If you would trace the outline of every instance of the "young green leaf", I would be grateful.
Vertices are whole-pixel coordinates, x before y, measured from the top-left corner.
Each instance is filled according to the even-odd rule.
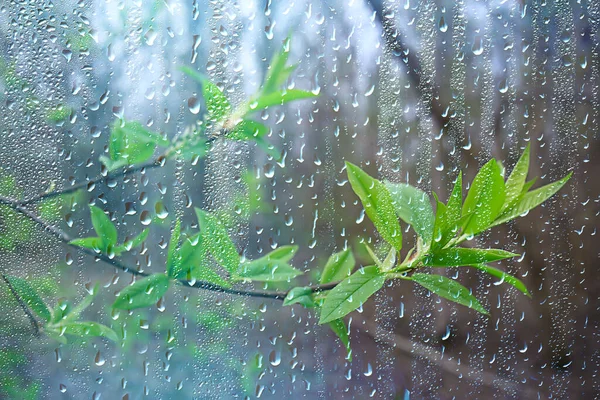
[[[167,291],[169,287],[170,281],[169,277],[164,274],[153,274],[138,281],[122,290],[112,306],[113,308],[120,309],[129,310],[151,306],[156,303]]]
[[[283,306],[289,306],[293,304],[300,304],[306,308],[314,308],[316,305],[314,300],[312,296],[313,290],[309,287],[295,287],[290,290],[286,296],[283,302]]]
[[[198,233],[183,240],[183,242],[178,252],[178,262],[173,267],[172,276],[178,279],[183,279],[194,269],[202,265],[205,261],[207,251],[203,241],[202,235]],[[199,279],[192,274],[191,273],[190,278]]]
[[[234,274],[240,265],[240,257],[222,222],[215,216],[198,208],[195,209],[202,235],[204,244],[206,248],[212,255],[216,261],[230,273]]]
[[[351,248],[346,249],[330,256],[325,266],[320,279],[321,284],[342,280],[349,277],[355,265],[355,260]]]
[[[518,200],[523,190],[528,172],[530,160],[530,144],[528,144],[523,153],[517,162],[506,182],[506,197],[501,211],[503,211],[512,207]]]
[[[521,292],[529,297],[532,296],[523,282],[517,278],[505,272],[492,267],[488,266],[484,264],[475,264],[470,266],[483,271],[499,279],[503,282],[507,283],[511,285]]]
[[[233,140],[243,141],[248,140],[254,140],[258,138],[262,138],[269,133],[269,128],[263,124],[252,120],[245,120],[245,119],[240,122],[232,129],[226,134],[226,138]]]
[[[272,59],[264,81],[262,92],[265,93],[271,93],[280,87],[287,79],[293,70],[294,69],[286,68],[289,54],[291,38],[288,36],[285,40],[281,50],[277,53],[276,53]]]
[[[114,248],[115,253],[118,255],[124,251],[128,251],[141,245],[147,238],[150,230],[146,228],[139,234],[132,239],[127,240],[121,245]]]
[[[298,245],[285,245],[277,248],[269,253],[265,256],[267,260],[278,260],[287,263],[294,257],[298,250]]]
[[[95,251],[100,252],[103,250],[102,241],[100,238],[96,237],[89,237],[87,238],[83,238],[75,239],[69,242],[69,244],[85,248],[91,249]]]
[[[456,248],[443,249],[427,255],[424,259],[423,263],[427,266],[434,266],[438,267],[443,266],[467,266],[472,264],[487,263],[517,256],[516,254],[502,250],[494,249],[479,249],[454,247]]]
[[[269,260],[265,257],[259,259],[241,264],[235,276],[239,278],[255,281],[264,281],[273,282],[290,280],[303,273],[284,262],[279,260]]]
[[[476,176],[472,184],[464,203],[462,210],[462,215],[472,214],[463,225],[463,233],[466,235],[474,235],[488,228],[499,214],[504,204],[505,196],[505,186],[501,171],[496,160],[493,159],[484,165]]]
[[[327,323],[331,329],[338,337],[343,344],[346,349],[348,356],[348,361],[351,362],[352,360],[352,354],[351,350],[349,337],[348,330],[345,323],[344,323],[343,319],[337,319]]]
[[[397,216],[408,224],[410,224],[418,235],[422,238],[425,243],[431,242],[435,218],[429,198],[427,194],[419,189],[407,184],[384,182],[391,195]]]
[[[69,321],[74,321],[79,318],[82,312],[89,307],[98,293],[100,289],[100,285],[96,284],[92,290],[92,292],[85,297],[80,303],[73,307],[70,313],[63,318],[63,323]]]
[[[143,162],[149,159],[153,154],[157,146],[169,146],[170,142],[162,137],[161,135],[148,130],[140,123],[135,121],[127,122],[121,120],[117,120],[112,127],[109,143],[109,152],[110,158],[113,162],[113,165],[106,165],[112,169],[129,164],[129,165]]]
[[[365,303],[371,295],[378,291],[383,285],[385,281],[385,277],[376,266],[368,266],[357,271],[339,284],[327,294],[322,309],[319,324],[323,324],[343,317]]]
[[[436,204],[436,213],[433,231],[433,239],[430,246],[432,251],[442,248],[457,234],[459,228],[466,219],[470,218],[470,214],[461,218],[462,194],[462,173],[459,173],[453,189],[446,205],[439,201],[434,192]]]
[[[215,272],[211,267],[204,264],[205,263],[201,263],[190,269],[188,275],[184,278],[190,282],[194,281],[202,281],[211,283],[219,286],[228,288],[232,285],[226,280]]]
[[[372,260],[380,269],[383,267],[383,263],[379,258],[372,248],[367,244],[365,244],[365,248],[367,251]]]
[[[91,219],[93,227],[101,241],[101,246],[103,251],[107,250],[109,246],[114,246],[117,241],[117,230],[103,210],[99,208],[94,206],[90,206]]]
[[[311,92],[298,89],[290,89],[286,90],[262,94],[256,99],[250,103],[249,110],[246,114],[247,115],[251,113],[263,110],[269,107],[278,106],[292,101],[317,97],[317,95]]]
[[[64,334],[72,335],[83,338],[88,337],[104,337],[115,342],[119,341],[117,334],[111,329],[104,325],[95,322],[87,321],[80,322],[71,322],[58,325],[58,330]]]
[[[415,273],[409,278],[424,287],[433,293],[446,299],[471,308],[483,314],[488,315],[488,313],[474,296],[470,294],[469,290],[457,282],[444,276],[438,275],[419,273]]]
[[[562,188],[572,175],[572,172],[558,181],[552,183],[524,194],[512,208],[508,209],[493,222],[492,227],[506,222],[521,216],[545,201]]]
[[[230,110],[231,106],[228,100],[220,88],[204,76],[191,68],[185,66],[180,68],[182,72],[191,77],[202,85],[202,93],[207,109],[207,118],[211,121],[216,123],[224,119],[224,118]]]
[[[347,174],[353,190],[360,199],[367,214],[385,241],[391,243],[399,252],[402,247],[402,234],[398,218],[394,210],[393,201],[391,196],[386,186],[376,179],[372,178],[358,167],[346,161]]]
[[[18,295],[32,311],[45,321],[50,321],[51,317],[51,314],[48,308],[35,289],[24,279],[18,277],[7,275],[6,278]]]
[[[169,243],[167,254],[166,270],[168,277],[175,277],[179,271],[175,271],[176,268],[180,263],[179,245],[181,228],[181,223],[179,219],[177,219],[171,235],[171,239]]]

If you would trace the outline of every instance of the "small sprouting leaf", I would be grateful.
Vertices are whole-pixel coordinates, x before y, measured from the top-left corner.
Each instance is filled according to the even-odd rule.
[[[291,38],[288,36],[285,40],[281,50],[275,54],[270,63],[270,65],[266,75],[262,89],[263,93],[269,93],[278,89],[287,79],[293,70],[293,68],[286,68],[287,60],[288,62]]]
[[[496,160],[492,159],[483,166],[473,181],[462,208],[462,216],[472,214],[463,225],[463,234],[467,235],[474,235],[488,228],[499,214],[504,204],[505,196],[505,186],[501,171]]]
[[[434,266],[438,267],[443,266],[467,266],[472,264],[487,263],[517,256],[516,254],[502,250],[494,249],[485,249],[463,248],[457,247],[455,248],[443,249],[427,255],[422,263],[427,266]]]
[[[248,140],[254,140],[258,138],[262,138],[269,133],[269,128],[263,124],[252,120],[242,120],[232,129],[226,134],[226,138],[233,140],[243,141]]]
[[[93,300],[99,292],[100,286],[99,284],[96,284],[92,290],[92,292],[85,297],[80,303],[73,307],[69,314],[64,317],[62,321],[75,321],[80,316],[82,312],[86,309],[92,304]]]
[[[259,259],[241,264],[235,276],[238,278],[246,279],[254,281],[264,281],[273,282],[290,280],[302,274],[302,272],[294,268],[283,261],[279,260],[270,260],[265,257]]]
[[[64,334],[74,335],[82,338],[89,337],[104,337],[115,342],[119,341],[117,334],[111,329],[104,325],[90,321],[83,321],[81,322],[71,322],[58,325],[58,330]]]
[[[512,275],[505,272],[492,267],[488,266],[484,264],[475,264],[471,266],[485,272],[499,279],[503,282],[507,283],[511,285],[521,292],[531,298],[531,295],[524,283],[520,280]]]
[[[422,238],[425,243],[431,242],[435,218],[429,197],[426,193],[419,189],[407,184],[384,182],[391,195],[394,205],[396,213],[400,219],[411,225],[417,234]]]
[[[146,228],[139,234],[132,239],[130,240],[126,240],[124,244],[115,248],[115,253],[120,253],[124,251],[130,251],[130,250],[139,246],[147,239],[149,232],[149,230],[150,229]]]
[[[321,284],[342,280],[347,278],[351,273],[355,265],[355,260],[351,249],[349,248],[330,256],[325,266],[320,279]]]
[[[181,223],[179,219],[177,219],[174,226],[168,248],[167,255],[166,269],[167,275],[171,277],[175,277],[180,271],[176,270],[176,268],[180,263],[179,245],[181,228]]]
[[[372,260],[380,269],[383,267],[383,263],[379,258],[373,249],[367,244],[365,244],[365,248],[367,251]]]
[[[338,337],[345,347],[348,354],[348,362],[352,362],[352,357],[349,336],[348,332],[348,328],[342,319],[337,319],[327,323],[331,329]]]
[[[6,276],[6,278],[19,296],[33,312],[45,321],[50,321],[51,317],[51,314],[48,308],[35,289],[24,279],[13,276]]]
[[[371,295],[378,291],[383,285],[385,281],[385,277],[379,270],[377,266],[369,266],[359,270],[338,284],[335,288],[328,292],[322,308],[319,324],[323,324],[343,317],[365,303]]]
[[[169,277],[164,274],[153,274],[138,281],[123,289],[111,307],[118,309],[130,310],[138,308],[148,307],[158,302],[158,301],[167,291],[169,287],[170,281]]]
[[[569,180],[572,175],[572,172],[558,181],[552,183],[524,194],[512,208],[508,209],[493,222],[492,226],[498,225],[516,218],[526,213],[530,210],[536,207],[548,199],[564,186],[565,183]]]
[[[240,257],[222,222],[215,216],[198,208],[195,209],[198,220],[204,244],[215,260],[230,273],[234,274],[237,270],[240,264]]]
[[[91,249],[95,251],[102,251],[101,239],[97,237],[89,237],[87,238],[83,238],[75,239],[69,242],[69,244],[85,248]]]
[[[474,296],[470,292],[469,290],[454,280],[448,278],[440,275],[427,274],[421,273],[415,273],[409,278],[424,287],[433,293],[446,299],[471,308],[483,314],[488,315],[488,313]]]
[[[231,106],[228,100],[219,87],[204,76],[191,68],[185,66],[180,68],[182,72],[191,77],[202,85],[202,93],[206,106],[208,115],[207,118],[211,121],[215,123],[220,121],[224,118],[231,108]]]
[[[250,104],[250,108],[247,114],[263,110],[269,107],[282,105],[292,101],[317,97],[317,95],[311,92],[297,89],[290,89],[286,90],[262,94]]]
[[[313,290],[309,287],[295,287],[289,291],[284,300],[283,303],[284,306],[289,306],[293,304],[300,304],[307,308],[314,308],[316,305],[314,300],[312,296]]]
[[[136,121],[126,122],[122,120],[117,120],[112,127],[109,143],[109,154],[113,164],[106,166],[110,169],[115,169],[124,165],[129,165],[143,162],[151,158],[157,146],[169,146],[170,142],[164,138],[159,134],[152,132],[147,129],[140,123]]]
[[[439,201],[435,195],[436,203],[436,213],[433,232],[433,239],[430,246],[432,250],[438,249],[444,247],[456,234],[459,228],[466,219],[471,217],[469,214],[461,218],[462,194],[462,173],[460,173],[457,178],[452,192],[446,205]]]
[[[115,227],[103,210],[99,208],[94,206],[90,206],[91,219],[93,227],[101,241],[100,245],[102,251],[106,251],[109,246],[114,246],[117,241],[117,231]]]
[[[267,254],[265,257],[269,260],[277,260],[282,261],[287,263],[294,257],[298,250],[298,245],[284,245],[286,246],[281,246]]]
[[[384,239],[395,247],[399,252],[402,247],[402,234],[398,218],[395,212],[391,195],[385,185],[376,179],[372,178],[358,167],[346,161],[347,174],[353,190],[361,200],[366,213]]]
[[[512,207],[518,200],[523,190],[528,172],[530,160],[530,144],[528,144],[523,153],[517,162],[506,182],[506,197],[502,209],[503,211]]]

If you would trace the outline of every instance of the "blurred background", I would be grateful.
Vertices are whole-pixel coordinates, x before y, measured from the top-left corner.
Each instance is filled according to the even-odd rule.
[[[204,112],[200,86],[177,69],[187,64],[221,85],[234,105],[258,90],[271,58],[291,33],[291,62],[299,64],[291,84],[320,94],[319,99],[291,103],[256,116],[272,129],[267,141],[283,151],[283,161],[275,162],[253,144],[218,141],[205,159],[191,162],[169,161],[165,166],[101,184],[33,208],[37,214],[74,237],[90,236],[89,202],[112,212],[121,238],[135,235],[150,223],[151,235],[142,249],[124,256],[126,262],[148,272],[162,272],[171,225],[181,217],[184,229],[197,230],[193,206],[215,211],[226,221],[239,252],[250,258],[289,242],[301,246],[293,265],[307,272],[298,282],[311,283],[331,253],[351,245],[360,264],[369,262],[359,241],[378,241],[347,181],[343,161],[352,161],[380,179],[410,183],[445,200],[460,170],[469,183],[481,165],[494,156],[510,171],[528,142],[533,150],[530,177],[539,176],[537,185],[549,183],[573,171],[573,177],[555,197],[513,223],[495,228],[479,239],[477,245],[503,248],[523,255],[499,266],[523,280],[534,296],[530,298],[474,270],[438,270],[468,286],[491,312],[490,318],[445,301],[407,283],[389,285],[350,318],[353,359],[350,363],[335,335],[317,324],[317,317],[298,306],[283,308],[280,302],[178,288],[169,292],[162,307],[118,314],[109,309],[115,295],[132,277],[62,244],[6,207],[0,207],[0,264],[4,270],[32,281],[51,305],[63,297],[78,302],[96,282],[103,289],[84,317],[110,326],[127,337],[119,345],[100,338],[63,345],[35,333],[5,286],[0,289],[0,397],[12,398],[5,389],[20,388],[23,398],[52,399],[323,398],[457,399],[470,398],[525,399],[591,399],[600,396],[600,328],[597,231],[600,197],[600,152],[598,126],[600,3],[593,1],[537,0],[318,1],[126,0],[8,0],[0,3],[0,173],[2,195],[25,198],[92,178],[102,172],[98,158],[107,151],[110,126],[117,117],[138,121],[172,139],[196,123]],[[409,230],[405,235],[406,249],[413,239]]]

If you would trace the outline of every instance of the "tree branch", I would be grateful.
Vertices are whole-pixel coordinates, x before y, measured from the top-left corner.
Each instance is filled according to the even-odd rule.
[[[35,332],[35,336],[39,336],[40,332],[40,327],[38,321],[32,313],[28,306],[23,299],[22,299],[5,274],[3,268],[1,268],[2,272],[0,272],[0,275],[9,289],[16,300],[23,310],[26,315],[30,321]]]
[[[10,207],[14,210],[30,219],[60,241],[78,250],[122,271],[136,276],[145,277],[150,276],[151,274],[131,267],[117,259],[112,258],[105,254],[96,252],[90,249],[85,248],[69,243],[73,240],[67,233],[43,220],[37,215],[26,207],[19,201],[0,196],[0,203]],[[224,287],[205,281],[189,281],[181,279],[177,281],[180,285],[193,288],[236,295],[281,300],[285,299],[289,291],[268,291],[250,290]],[[326,284],[307,286],[314,292],[326,291],[335,287],[340,282],[334,282]]]

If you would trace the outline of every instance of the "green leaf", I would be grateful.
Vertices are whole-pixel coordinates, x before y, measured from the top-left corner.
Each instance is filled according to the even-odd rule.
[[[488,313],[474,296],[470,294],[469,290],[457,282],[444,276],[438,275],[418,273],[415,273],[409,278],[424,287],[433,293],[446,299],[471,308],[483,314],[488,315]]]
[[[371,295],[378,291],[383,285],[385,281],[385,277],[376,266],[371,266],[360,269],[340,283],[333,289],[329,291],[322,307],[319,324],[323,324],[343,317],[365,303]]]
[[[82,312],[90,306],[100,289],[100,285],[96,284],[92,290],[92,292],[85,297],[80,303],[73,307],[69,314],[64,317],[62,321],[75,321],[80,316]]]
[[[523,190],[528,172],[530,160],[530,144],[528,144],[523,153],[517,162],[506,182],[506,197],[502,209],[503,211],[513,206],[518,200]]]
[[[277,260],[282,261],[287,263],[294,257],[298,250],[298,245],[284,245],[286,246],[281,246],[274,250],[269,253],[265,256],[267,260]]]
[[[151,306],[156,303],[167,291],[169,287],[170,281],[169,277],[164,274],[153,274],[138,281],[122,290],[112,306],[113,308],[120,309],[129,310]]]
[[[87,238],[83,238],[75,239],[69,242],[69,244],[85,248],[91,249],[95,251],[99,252],[103,250],[103,246],[101,244],[102,242],[100,238],[96,237],[89,237]]]
[[[242,263],[239,267],[239,269],[235,275],[238,278],[246,279],[254,281],[264,281],[273,282],[290,280],[302,274],[302,272],[294,268],[283,261],[279,260],[269,260],[265,257],[253,261]]]
[[[202,85],[202,93],[207,109],[207,119],[215,123],[221,121],[227,115],[231,108],[229,101],[219,87],[212,82],[203,75],[192,69],[184,66],[179,69],[183,72],[191,77]]]
[[[325,266],[320,279],[321,284],[342,280],[349,277],[355,265],[355,261],[351,248],[346,249],[330,256]]]
[[[179,260],[174,266],[172,276],[179,279],[185,278],[185,275],[190,273],[193,269],[202,265],[205,260],[207,250],[203,243],[203,238],[201,234],[196,234],[184,240],[178,252],[179,254]],[[190,279],[194,278],[199,279],[192,274],[191,273]]]
[[[476,268],[485,272],[495,277],[500,279],[501,281],[511,285],[521,292],[531,298],[531,295],[524,283],[520,280],[512,275],[498,269],[482,264],[473,264],[472,267]]]
[[[327,323],[331,329],[338,337],[343,344],[346,349],[348,356],[348,361],[351,362],[352,360],[352,356],[349,337],[348,330],[345,323],[344,323],[343,319],[337,319]]]
[[[272,92],[263,94],[257,99],[250,103],[250,110],[246,114],[263,110],[269,107],[282,105],[292,101],[317,97],[317,95],[311,92],[297,89],[288,89],[288,90]]]
[[[87,321],[81,322],[71,322],[58,325],[59,332],[83,338],[88,337],[104,337],[115,342],[119,341],[117,334],[111,329],[104,325],[95,322]]]
[[[407,184],[384,182],[391,195],[395,208],[396,213],[400,219],[411,225],[417,234],[422,238],[425,243],[431,243],[435,218],[429,197],[426,193],[419,189]]]
[[[51,314],[48,308],[35,289],[24,279],[17,277],[8,275],[6,278],[19,296],[32,311],[45,321],[50,321],[51,318]]]
[[[195,209],[204,243],[207,249],[216,261],[230,273],[232,274],[237,271],[240,264],[240,257],[222,222],[217,217],[198,208]]]
[[[481,263],[487,263],[517,256],[516,254],[502,250],[494,249],[484,249],[462,248],[456,248],[442,249],[426,256],[423,262],[425,266],[434,266],[438,267],[443,266],[464,266]]]
[[[226,138],[233,140],[243,141],[248,140],[254,140],[258,138],[262,138],[269,133],[269,128],[263,124],[252,120],[242,120],[231,130],[226,134]]]
[[[505,196],[505,186],[501,171],[496,160],[492,159],[482,167],[472,183],[471,187],[465,200],[462,210],[462,215],[472,214],[470,218],[463,224],[463,234],[468,236],[476,234],[488,228],[499,214],[504,204]]]
[[[361,200],[366,213],[384,239],[395,247],[399,252],[402,247],[402,234],[398,218],[395,212],[392,198],[387,188],[378,180],[373,178],[356,166],[346,161],[347,174],[353,190]]]
[[[109,246],[114,246],[117,241],[117,232],[116,228],[102,209],[94,206],[90,206],[91,219],[93,227],[97,234],[100,239],[101,250],[106,252]]]
[[[264,151],[264,152],[275,160],[279,161],[281,159],[282,155],[280,150],[279,150],[269,143],[262,138],[256,138],[255,141],[257,146]]]
[[[180,264],[179,245],[180,238],[181,224],[180,220],[177,219],[171,235],[171,239],[169,243],[167,254],[166,270],[168,277],[175,277],[180,271],[176,271],[176,267]]]
[[[191,281],[195,280],[208,282],[219,286],[228,288],[232,286],[229,282],[219,275],[211,268],[203,263],[202,263],[190,269],[189,276],[186,276],[186,280]]]
[[[287,79],[293,70],[295,68],[285,68],[288,60],[291,38],[288,36],[285,40],[281,50],[277,53],[276,53],[272,59],[264,81],[262,92],[265,93],[269,93],[274,91],[280,87]]]
[[[122,120],[118,120],[113,124],[109,144],[109,151],[110,159],[118,164],[107,166],[115,169],[123,165],[123,160],[129,165],[143,162],[149,159],[153,155],[154,151],[157,146],[169,146],[170,142],[162,137],[161,135],[148,130],[140,123],[136,121],[126,122]]]
[[[295,287],[290,290],[286,296],[283,302],[283,306],[289,306],[293,304],[300,304],[307,308],[314,308],[316,305],[314,300],[312,296],[313,290],[309,287]]]
[[[145,228],[141,233],[130,240],[126,240],[124,244],[115,248],[116,253],[117,252],[130,251],[130,250],[139,246],[147,239],[149,232],[149,228]]]
[[[433,239],[430,246],[432,250],[438,249],[443,247],[455,236],[463,222],[466,218],[470,218],[470,214],[466,216],[461,220],[462,193],[462,173],[459,173],[453,189],[446,205],[439,201],[435,195],[436,201],[436,213],[433,232]]]
[[[492,226],[495,226],[511,220],[523,215],[532,209],[544,202],[562,188],[572,175],[572,172],[558,181],[552,183],[524,194],[516,204],[511,208],[507,210],[493,222]]]

